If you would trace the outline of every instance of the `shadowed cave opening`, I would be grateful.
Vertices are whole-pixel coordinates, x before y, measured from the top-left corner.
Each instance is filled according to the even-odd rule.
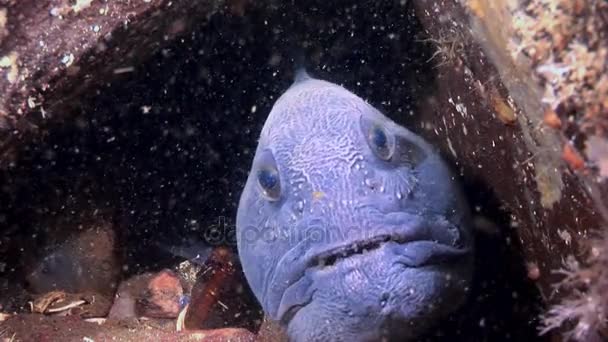
[[[27,275],[46,256],[72,236],[103,222],[110,226],[120,248],[115,271],[99,267],[98,272],[119,272],[118,280],[149,270],[159,270],[182,261],[170,248],[200,240],[237,250],[232,238],[239,195],[245,181],[261,127],[275,100],[292,82],[294,60],[303,59],[311,75],[341,84],[366,100],[394,120],[431,141],[436,138],[423,123],[431,111],[424,107],[437,89],[434,50],[408,1],[365,2],[343,1],[337,3],[318,1],[289,5],[263,4],[249,5],[243,15],[222,10],[187,35],[152,55],[148,61],[65,106],[65,120],[48,121],[41,134],[24,143],[16,161],[0,174],[1,184],[0,291],[9,295],[0,299],[3,310],[26,311],[33,280]],[[499,229],[492,233],[477,233],[475,284],[468,303],[425,339],[432,341],[457,340],[476,341],[536,340],[535,320],[542,305],[537,291],[527,278],[518,243],[509,228],[509,214],[502,211],[490,188],[471,178],[466,165],[459,168],[474,213],[493,222]],[[256,330],[262,318],[260,308],[243,283],[245,294],[235,303],[245,314],[235,319],[223,317],[216,326],[241,326]],[[448,153],[444,157],[456,164]]]

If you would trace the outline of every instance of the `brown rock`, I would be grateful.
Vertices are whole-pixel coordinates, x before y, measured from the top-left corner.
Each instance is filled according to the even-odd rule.
[[[0,327],[1,337],[18,341],[142,341],[186,341],[190,342],[197,341],[217,341],[248,342],[254,340],[254,334],[244,329],[231,329],[197,330],[182,332],[176,332],[160,325],[158,321],[153,319],[142,321],[132,326],[127,326],[121,322],[106,321],[101,323],[93,323],[73,317],[49,316],[25,314],[8,316],[3,322],[0,314]]]
[[[123,320],[137,317],[135,310],[135,299],[131,293],[123,289],[123,285],[122,283],[115,297],[108,316],[109,319],[119,320]]]
[[[117,252],[115,235],[112,227],[109,222],[101,220],[90,222],[86,225],[87,229],[72,236],[55,248],[50,247],[48,252],[27,267],[26,278],[30,290],[34,293],[40,294],[58,290],[70,293],[98,293],[110,296],[114,291],[121,271],[120,266],[120,260]]]
[[[289,340],[284,330],[278,323],[273,321],[269,317],[265,316],[256,338],[256,342],[286,342]]]
[[[183,295],[183,289],[180,281],[176,274],[169,270],[163,270],[157,273],[148,273],[135,276],[121,283],[117,292],[114,303],[110,311],[109,318],[116,319],[124,319],[138,317],[171,318],[175,318],[179,314],[180,306],[180,300]]]
[[[183,295],[183,290],[179,279],[176,274],[169,270],[163,270],[152,277],[148,283],[147,291],[138,303],[138,308],[143,316],[161,318],[175,318],[179,314],[180,308],[180,299]]]
[[[183,333],[183,336],[189,337],[191,341],[219,342],[227,341],[236,342],[251,342],[255,341],[255,335],[249,331],[245,329],[233,328],[226,328],[222,329],[202,330],[188,331]]]
[[[0,123],[0,136],[6,129],[33,130],[47,118],[62,113],[54,110],[55,105],[79,93],[93,84],[131,72],[141,59],[148,55],[150,51],[170,41],[212,12],[211,2],[135,1],[117,2],[85,1],[70,2],[64,1],[28,1],[0,2]],[[92,77],[91,70],[101,71]],[[108,77],[96,77],[104,74]]]

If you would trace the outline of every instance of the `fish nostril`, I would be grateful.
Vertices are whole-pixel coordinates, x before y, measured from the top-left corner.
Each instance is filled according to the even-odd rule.
[[[300,200],[298,200],[293,206],[293,210],[298,213],[300,214],[303,213],[305,205],[304,201]]]
[[[365,185],[373,191],[377,190],[380,186],[379,182],[371,178],[366,178],[365,181]]]
[[[380,305],[381,307],[385,307],[387,303],[390,296],[388,293],[384,292],[381,296],[380,301]]]
[[[452,237],[452,245],[459,248],[463,247],[463,238],[458,227],[454,226],[452,226],[448,228],[448,230]]]

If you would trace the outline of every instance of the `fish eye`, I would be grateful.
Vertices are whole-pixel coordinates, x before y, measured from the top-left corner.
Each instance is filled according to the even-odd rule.
[[[280,176],[273,156],[270,151],[263,151],[260,157],[259,166],[256,173],[257,181],[263,195],[270,201],[275,201],[279,199],[281,193]]]
[[[362,118],[362,127],[366,135],[366,139],[368,144],[376,156],[383,160],[389,161],[393,155],[395,148],[395,143],[394,138],[391,134],[387,132],[385,128],[378,123],[370,122]]]

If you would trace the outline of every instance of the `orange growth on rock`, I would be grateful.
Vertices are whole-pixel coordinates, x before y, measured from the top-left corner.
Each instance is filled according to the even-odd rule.
[[[576,170],[581,170],[585,168],[585,163],[583,159],[570,143],[566,143],[563,148],[562,157],[570,167],[571,169]]]
[[[552,128],[557,129],[561,128],[562,124],[561,120],[555,111],[550,108],[548,108],[545,112],[543,122],[548,126]]]
[[[491,92],[491,98],[492,106],[496,113],[498,117],[504,124],[511,125],[515,123],[517,119],[516,114],[514,110],[505,100],[502,96],[501,97],[496,89]]]

